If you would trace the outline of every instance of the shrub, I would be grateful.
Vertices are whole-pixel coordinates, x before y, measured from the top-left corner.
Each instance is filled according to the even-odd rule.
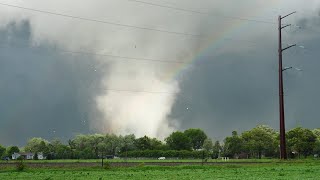
[[[24,160],[24,157],[23,156],[19,156],[17,159],[17,160],[22,161]]]
[[[145,166],[145,163],[143,162],[137,165],[139,166],[137,167],[141,168]]]
[[[26,167],[23,161],[24,160],[19,160],[16,164],[16,170],[19,171],[23,171],[25,168]]]
[[[106,170],[112,169],[111,168],[111,164],[108,162],[104,162],[104,164],[103,168]]]

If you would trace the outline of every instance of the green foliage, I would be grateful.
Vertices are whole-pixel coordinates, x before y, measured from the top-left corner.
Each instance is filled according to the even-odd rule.
[[[276,136],[277,138],[277,133],[272,129],[267,126],[257,126],[257,127],[252,129],[252,130],[242,133],[242,138],[244,142],[243,144],[244,146],[243,147],[251,156],[260,158],[263,156],[261,155],[271,154],[276,151],[278,147],[277,145]]]
[[[5,156],[6,148],[1,145],[0,146],[0,158],[1,158]]]
[[[224,156],[231,157],[233,157],[241,153],[243,149],[243,139],[240,137],[238,135],[236,131],[233,131],[231,137],[226,137],[224,144]]]
[[[132,158],[156,158],[160,157],[173,158],[185,159],[190,158],[201,159],[203,154],[202,155],[202,151],[195,151],[179,150],[181,151],[173,150],[146,150],[144,151],[130,151],[126,154],[124,153],[120,154],[120,157],[124,157],[127,155],[127,157]],[[209,152],[205,152],[205,157],[207,157],[209,156]]]
[[[123,137],[121,135],[120,138],[121,140],[122,138],[120,150],[122,152],[134,150],[136,148],[134,144],[136,137],[135,139],[135,135],[131,134],[132,135],[127,135]]]
[[[24,162],[22,161],[24,160],[20,160],[16,162],[16,170],[19,171],[23,171],[24,170],[26,166]]]
[[[316,144],[317,137],[313,133],[311,130],[299,127],[294,129],[293,129],[288,132],[287,131],[286,137],[287,135],[287,142],[288,147],[291,152],[297,152],[300,158],[300,155],[304,155],[305,157],[312,154],[313,152],[313,150]]]
[[[312,131],[315,136],[316,136],[319,141],[320,141],[320,128],[318,128],[313,130]]]
[[[49,153],[46,155],[48,160],[53,159],[69,159],[73,157],[73,153],[70,147],[70,146],[62,144],[60,140],[56,139],[49,143],[48,145]]]
[[[145,167],[145,163],[143,162],[139,164],[138,165],[139,168]]]
[[[104,162],[103,167],[105,170],[108,170],[112,168],[111,164],[108,162]]]
[[[175,131],[177,132],[173,132],[169,137],[168,136],[165,140],[167,144],[170,148],[170,149],[175,150],[191,150],[192,146],[191,139],[184,133],[179,131]]]
[[[119,168],[115,167],[107,171],[101,168],[82,167],[62,168],[28,168],[28,171],[20,172],[11,171],[6,169],[0,169],[1,180],[12,179],[31,179],[35,180],[54,179],[91,179],[95,180],[100,179],[132,179],[136,180],[153,179],[233,179],[242,179],[246,180],[265,179],[319,179],[320,175],[320,165],[318,161],[302,161],[298,163],[292,161],[285,163],[266,163],[268,164],[261,163],[248,165],[240,164],[230,164],[215,166],[205,166],[189,165],[169,167],[157,166],[148,166],[124,168]]]
[[[9,146],[7,149],[7,153],[6,151],[7,156],[10,156],[15,153],[19,153],[20,151],[19,147],[15,146]]]
[[[209,138],[208,138],[204,141],[203,145],[203,149],[207,151],[212,151],[213,149],[213,143],[211,139]]]
[[[320,155],[320,141],[319,140],[317,141],[316,142],[314,146],[313,153],[318,155],[319,157]]]
[[[23,156],[19,156],[17,159],[16,166],[16,170],[19,171],[23,171],[24,170],[26,166],[24,162],[24,157]]]
[[[34,154],[34,158],[32,159],[36,160],[40,160],[38,158],[38,153],[37,152]]]
[[[260,125],[239,135],[236,131],[232,132],[232,136],[226,137],[222,146],[217,140],[214,144],[201,129],[189,129],[183,132],[178,131],[174,132],[165,139],[165,143],[157,139],[146,136],[136,139],[135,135],[120,136],[109,134],[104,135],[100,134],[83,135],[79,135],[68,141],[68,144],[64,144],[60,141],[56,139],[50,142],[40,138],[33,138],[29,140],[25,148],[26,152],[30,151],[36,153],[42,152],[49,160],[54,159],[96,159],[107,155],[111,156],[132,157],[145,157],[156,158],[160,157],[185,158],[202,158],[202,153],[195,150],[198,149],[203,149],[214,158],[221,156],[227,156],[231,158],[247,158],[278,157],[279,151],[279,134],[273,129],[267,126]],[[287,132],[288,152],[298,152],[299,155],[309,156],[313,153],[320,154],[320,141],[319,137],[320,133],[319,129],[310,130],[299,128]],[[21,152],[17,146],[8,147],[4,155],[4,148],[0,145],[0,156],[10,156],[15,152]]]
[[[151,139],[149,137],[145,136],[140,138],[139,138],[134,141],[134,145],[135,145],[137,149],[142,150],[148,150],[152,149],[151,146]]]
[[[45,155],[47,155],[49,152],[49,146],[48,148],[49,143],[48,141],[42,138],[33,138],[28,141],[26,147],[25,145],[25,150],[26,152],[30,152],[34,153],[41,152]]]
[[[189,130],[185,130],[184,133],[186,136],[190,138],[192,144],[192,148],[195,150],[200,149],[202,149],[204,141],[207,139],[207,136],[203,130],[199,129],[187,129]]]
[[[22,161],[25,160],[23,156],[19,156],[17,159],[18,161]]]
[[[213,147],[212,152],[212,158],[215,159],[219,157],[222,150],[222,148],[219,141],[216,141]]]

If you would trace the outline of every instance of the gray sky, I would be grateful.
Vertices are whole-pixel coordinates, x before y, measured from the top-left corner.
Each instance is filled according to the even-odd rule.
[[[319,14],[320,2],[315,0],[306,5],[302,0],[262,1],[245,0],[240,3],[235,0],[223,1],[204,1],[198,2],[177,0],[173,1],[147,0],[150,2],[209,13],[214,15],[200,14],[153,6],[126,0],[90,1],[47,1],[33,0],[27,3],[20,1],[0,1],[4,3],[122,24],[161,30],[193,34],[202,34],[201,38],[182,35],[79,20],[28,11],[0,5],[0,144],[10,145],[14,144],[23,145],[29,137],[43,137],[49,139],[56,137],[66,140],[80,133],[106,133],[147,135],[162,138],[174,130],[183,130],[189,128],[202,128],[214,139],[221,139],[230,134],[232,130],[244,131],[260,124],[266,124],[278,129],[277,58],[277,24],[238,20],[233,17],[272,22],[276,22],[278,13],[285,14],[297,9],[298,13],[285,21],[302,27],[300,29],[294,26],[284,31],[284,45],[294,43],[306,48],[293,48],[284,53],[285,66],[296,67],[304,71],[285,71],[286,112],[287,128],[302,126],[310,128],[319,127],[317,110],[320,105],[320,87],[317,80],[319,76],[320,18]],[[165,63],[150,61],[128,60],[107,56],[98,56],[67,53],[61,50],[88,52],[138,58],[178,61],[182,61],[186,64]]]

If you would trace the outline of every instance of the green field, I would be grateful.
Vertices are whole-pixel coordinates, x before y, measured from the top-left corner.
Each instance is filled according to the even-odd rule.
[[[85,168],[81,167],[71,168],[27,168],[21,172],[16,171],[13,167],[8,168],[8,167],[0,169],[0,179],[30,179],[34,180],[41,179],[118,179],[186,179],[291,179],[320,179],[320,162],[313,160],[305,160],[307,161],[275,162],[255,164],[237,164],[231,163],[218,165],[204,166],[175,166],[171,167],[157,166],[145,166],[142,164],[135,167],[117,167],[119,168],[112,167],[109,169],[103,169],[99,167]]]
[[[106,160],[104,161],[113,162],[136,162],[140,163],[145,162],[202,162],[202,160],[200,159],[168,159],[164,160],[152,159],[146,159],[140,158],[136,159],[132,158],[130,159],[124,160],[126,159],[112,159]],[[67,160],[69,159],[65,160],[27,160],[24,162],[33,163],[80,163],[84,162],[83,163],[89,162],[87,163],[93,163],[97,162],[97,163],[101,162],[101,159],[88,159],[86,160],[82,159],[76,160],[78,159],[73,159]],[[231,159],[226,162],[280,162],[280,160],[276,159]],[[207,162],[224,162],[223,160],[219,159],[208,159]],[[6,163],[8,162],[1,160],[0,159],[0,163]],[[16,163],[14,162],[17,162],[12,160],[7,163]]]

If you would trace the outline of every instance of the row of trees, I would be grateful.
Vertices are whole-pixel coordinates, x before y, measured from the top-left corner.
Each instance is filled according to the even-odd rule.
[[[90,159],[99,158],[103,156],[140,157],[156,157],[163,156],[168,157],[191,158],[198,158],[204,155],[216,158],[220,156],[224,156],[232,158],[247,158],[278,157],[279,151],[279,133],[270,127],[261,125],[254,128],[239,135],[236,131],[232,132],[232,136],[226,137],[222,144],[217,140],[214,144],[201,129],[189,129],[183,132],[179,131],[174,132],[162,141],[155,138],[151,138],[147,136],[137,138],[133,135],[119,136],[111,134],[103,135],[99,134],[85,135],[79,135],[65,143],[65,144],[58,140],[54,140],[50,142],[41,138],[33,138],[28,141],[23,151],[37,153],[42,152],[49,159]],[[289,156],[294,157],[307,156],[315,154],[320,154],[320,129],[311,130],[298,127],[287,132],[287,141]],[[0,145],[0,156],[4,157],[20,151],[18,147],[12,146],[6,148]]]
[[[231,157],[240,157],[244,158],[243,156],[255,158],[261,158],[262,156],[269,157],[279,157],[279,133],[273,129],[267,126],[258,126],[248,131],[244,131],[240,136],[236,131],[232,132],[232,136],[225,139],[223,148],[221,147],[224,155]],[[286,133],[287,147],[287,152],[290,157],[299,157],[303,156],[306,157],[311,155],[320,154],[320,129],[314,129],[313,131],[303,128],[299,127],[291,130]]]

